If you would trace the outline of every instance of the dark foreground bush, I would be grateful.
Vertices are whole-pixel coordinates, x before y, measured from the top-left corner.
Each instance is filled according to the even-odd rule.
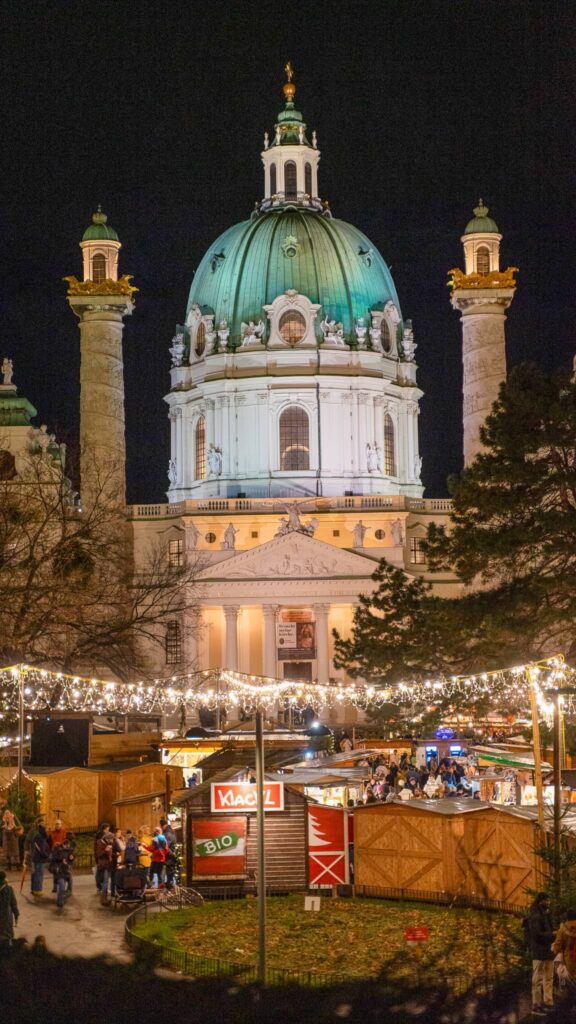
[[[515,981],[489,997],[449,997],[447,993],[422,986],[389,987],[383,982],[348,984],[326,989],[272,988],[261,992],[257,986],[240,986],[233,980],[196,980],[159,977],[143,965],[119,964],[100,959],[91,960],[58,958],[48,953],[20,949],[0,962],[0,1002],[3,1018],[14,1024],[150,1024],[166,1021],[184,1021],[188,1024],[249,1024],[268,1021],[277,1024],[336,1024],[340,1021],[357,1024],[507,1024],[529,1018],[526,982]],[[576,1006],[564,1006],[550,1021],[554,1024],[576,1024]]]

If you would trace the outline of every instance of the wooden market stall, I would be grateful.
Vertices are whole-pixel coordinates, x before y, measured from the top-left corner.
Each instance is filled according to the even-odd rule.
[[[69,829],[76,831],[96,829],[99,823],[99,776],[85,768],[72,767],[70,768],[34,768],[29,770],[30,777],[39,783],[39,813],[44,814],[50,826],[57,818],[61,818]]]
[[[369,805],[354,809],[355,846],[355,884],[360,887],[403,889],[407,893],[446,894],[498,901],[517,906],[526,906],[532,898],[528,891],[542,888],[544,863],[535,853],[535,815],[532,809],[499,807],[477,801],[445,798],[433,801],[418,800]]]
[[[184,858],[188,883],[197,888],[206,885],[223,884],[237,886],[239,891],[254,892],[257,863],[256,812],[231,808],[230,813],[213,812],[211,805],[211,783],[244,781],[245,772],[232,767],[207,782],[179,794],[173,802],[181,808],[184,843]],[[267,813],[265,819],[266,865],[266,888],[273,892],[304,891],[307,883],[307,802],[304,796],[285,783],[283,787],[284,809]],[[205,837],[225,835],[227,831],[236,836],[235,855],[228,863],[225,858],[208,863],[208,858],[196,856],[212,840]]]

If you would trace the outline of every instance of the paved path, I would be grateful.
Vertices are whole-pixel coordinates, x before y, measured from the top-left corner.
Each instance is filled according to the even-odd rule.
[[[119,906],[117,910],[102,906],[96,894],[93,874],[79,874],[74,877],[74,891],[61,910],[56,906],[55,895],[51,893],[52,877],[47,872],[44,881],[44,896],[37,898],[30,896],[30,882],[28,876],[20,893],[21,873],[7,872],[7,878],[16,893],[20,914],[15,936],[26,938],[30,943],[39,935],[44,935],[49,951],[57,955],[90,957],[103,956],[126,961],[131,959],[131,955],[124,943],[124,922],[131,908]]]

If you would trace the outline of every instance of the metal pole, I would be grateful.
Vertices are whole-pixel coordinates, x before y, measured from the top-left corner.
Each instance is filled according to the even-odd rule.
[[[24,752],[24,733],[25,729],[24,706],[24,678],[22,672],[19,672],[18,679],[19,686],[18,693],[19,719],[18,765],[17,788],[19,798],[22,792],[23,776]]]
[[[256,776],[257,798],[257,887],[258,909],[258,979],[262,985],[266,985],[266,875],[265,852],[265,821],[264,798],[264,754],[263,731],[263,712],[259,707],[256,712]]]
[[[537,798],[537,808],[538,824],[542,829],[544,826],[544,807],[542,773],[539,722],[534,681],[534,677],[531,668],[528,666],[526,670],[528,679],[531,710],[533,738],[533,752],[535,767],[534,773]]]
[[[560,900],[561,880],[561,750],[562,746],[561,739],[561,724],[560,695],[556,692],[553,699],[554,705],[553,737],[554,763],[553,767],[554,787],[553,847],[554,853],[554,884],[556,899]]]

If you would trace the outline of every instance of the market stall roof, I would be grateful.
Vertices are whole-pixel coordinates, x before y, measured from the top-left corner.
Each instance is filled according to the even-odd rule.
[[[332,754],[325,757],[319,756],[319,757],[297,762],[291,767],[295,770],[301,768],[326,770],[328,768],[343,766],[351,762],[355,763],[383,753],[378,749],[366,748],[368,749],[357,749],[349,751]]]
[[[530,770],[535,770],[535,763],[533,757],[524,754],[520,755],[505,749],[497,747],[475,746],[470,747],[471,752],[478,755],[479,759],[488,763],[508,767]],[[552,769],[552,765],[545,761],[542,761],[542,769],[547,771]]]
[[[358,772],[353,769],[348,771],[334,772],[322,772],[314,771],[310,772],[303,770],[292,773],[274,773],[269,776],[271,780],[282,782],[292,785],[297,785],[327,788],[361,784],[365,777],[363,773]]]

